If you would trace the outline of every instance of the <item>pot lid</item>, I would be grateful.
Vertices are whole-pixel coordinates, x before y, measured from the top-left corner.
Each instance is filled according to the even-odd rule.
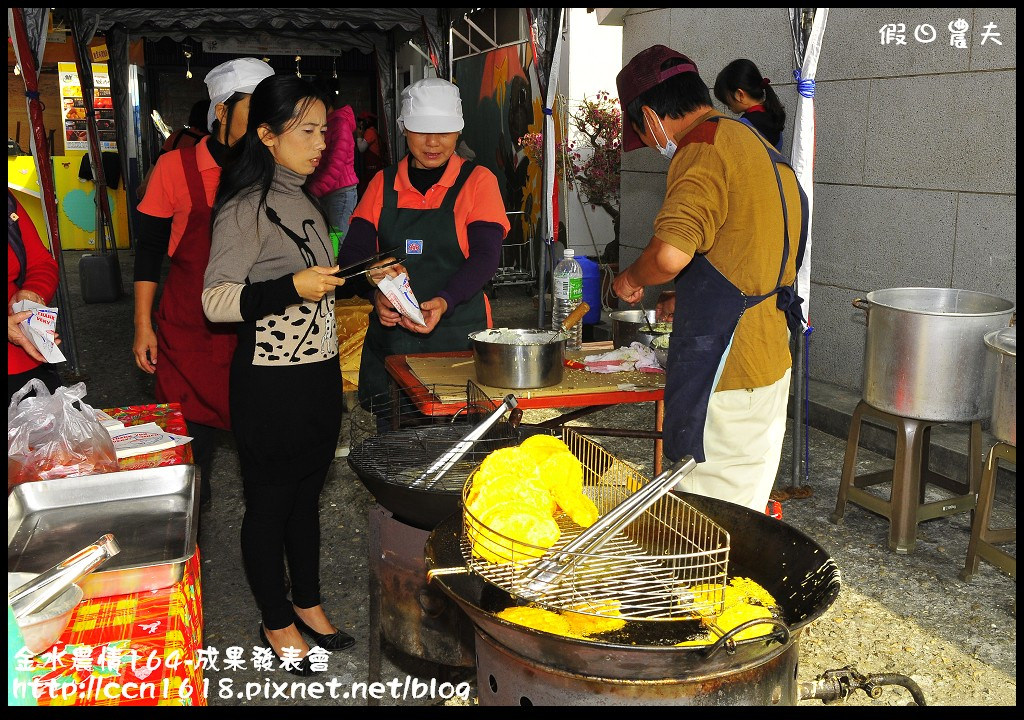
[[[1016,325],[987,333],[984,338],[986,345],[994,350],[1008,355],[1014,357],[1016,356]]]

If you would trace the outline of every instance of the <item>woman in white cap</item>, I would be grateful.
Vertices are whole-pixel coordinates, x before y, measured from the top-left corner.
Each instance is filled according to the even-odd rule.
[[[155,394],[158,402],[180,402],[188,429],[195,463],[199,466],[201,481],[201,506],[210,500],[210,473],[216,429],[230,429],[228,402],[228,372],[236,341],[235,325],[213,325],[206,320],[201,303],[203,279],[210,252],[211,211],[227,150],[245,133],[250,95],[259,82],[274,73],[270,65],[254,58],[238,58],[214,67],[205,77],[211,101],[206,120],[212,134],[193,145],[163,154],[155,165],[144,197],[139,205],[134,272],[134,356],[139,369],[156,376]],[[164,255],[170,255],[171,264],[153,327],[153,308]]]
[[[470,348],[469,333],[490,326],[490,307],[482,289],[497,271],[503,239],[510,228],[495,174],[483,166],[467,161],[455,154],[464,122],[459,88],[446,80],[433,78],[419,81],[403,90],[399,126],[406,138],[410,153],[401,161],[380,171],[370,183],[355,210],[338,258],[343,266],[380,251],[405,257],[404,264],[426,323],[423,327],[400,315],[380,292],[366,285],[358,290],[374,304],[363,348],[359,378],[359,396],[364,405],[389,389],[384,360],[387,355],[465,350]]]

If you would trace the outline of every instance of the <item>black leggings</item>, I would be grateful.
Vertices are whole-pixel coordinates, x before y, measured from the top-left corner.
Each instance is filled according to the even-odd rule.
[[[330,464],[296,481],[278,485],[242,479],[246,507],[241,529],[242,554],[248,580],[262,615],[264,626],[270,630],[282,629],[295,621],[292,603],[303,609],[321,604],[319,574],[320,540],[319,497],[330,468]],[[292,600],[288,600],[285,579],[285,555],[290,573]]]
[[[194,464],[199,467],[201,484],[200,493],[200,505],[212,499],[211,486],[212,461],[217,442],[217,427],[201,424],[186,420],[187,431],[191,439]]]

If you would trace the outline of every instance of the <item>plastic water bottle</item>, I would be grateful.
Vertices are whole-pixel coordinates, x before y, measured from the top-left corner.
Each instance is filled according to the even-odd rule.
[[[559,330],[564,320],[578,306],[582,299],[583,287],[583,272],[581,267],[574,257],[574,249],[564,249],[563,258],[555,267],[553,273],[553,296],[552,329]],[[569,330],[566,347],[568,351],[580,349],[582,337],[582,324],[578,323]]]

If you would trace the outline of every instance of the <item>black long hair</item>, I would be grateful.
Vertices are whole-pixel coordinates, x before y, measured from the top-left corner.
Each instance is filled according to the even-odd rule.
[[[310,83],[292,74],[277,74],[266,78],[258,84],[251,96],[246,134],[230,149],[217,191],[212,214],[214,219],[226,203],[236,196],[259,191],[259,208],[265,208],[266,200],[274,177],[276,162],[270,150],[259,138],[258,129],[265,125],[274,134],[283,134],[317,101],[327,104],[323,95]],[[323,215],[320,205],[303,184],[303,192]]]
[[[207,119],[210,101],[207,97],[194,103],[190,110],[188,121],[189,128],[203,132],[208,132]],[[218,122],[215,119],[214,124]]]
[[[737,90],[742,89],[752,98],[764,106],[766,113],[780,134],[784,128],[786,113],[776,93],[754,63],[748,59],[736,59],[728,64],[717,76],[714,88],[714,94],[717,99],[728,107],[730,102]]]
[[[243,99],[249,97],[249,93],[235,92],[223,102],[226,111],[225,120],[223,124],[227,130],[225,133],[225,140],[224,144],[228,146],[228,133],[230,130],[235,105]],[[219,130],[221,126],[221,122],[214,114],[214,119],[210,131],[214,139],[219,139]],[[206,122],[205,113],[202,122]],[[211,101],[207,101],[207,107],[208,107]],[[205,130],[205,125],[201,125]]]

